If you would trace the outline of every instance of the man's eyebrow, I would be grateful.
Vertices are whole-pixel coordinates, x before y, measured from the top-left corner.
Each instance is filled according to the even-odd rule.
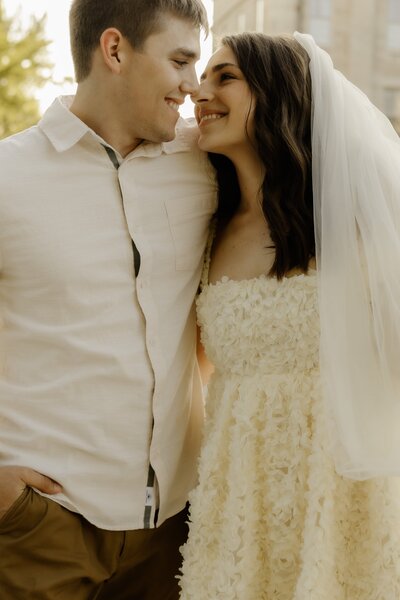
[[[238,69],[240,68],[237,64],[226,62],[222,63],[220,63],[216,65],[211,69],[212,73],[215,73],[221,70],[226,67],[235,67]],[[204,80],[206,78],[206,74],[204,71],[200,77],[200,81]]]
[[[200,58],[199,57],[198,53],[188,48],[184,47],[177,47],[173,52],[173,54],[177,54],[182,55],[189,59],[194,59],[198,60]]]

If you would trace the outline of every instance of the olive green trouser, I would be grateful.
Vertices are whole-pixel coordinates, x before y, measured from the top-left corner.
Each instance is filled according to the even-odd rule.
[[[0,521],[0,600],[179,600],[179,590],[176,577],[181,563],[179,548],[187,538],[186,510],[169,519],[156,529],[126,531],[108,531],[97,528],[79,515],[67,510],[54,501],[41,496],[30,488],[26,489]]]

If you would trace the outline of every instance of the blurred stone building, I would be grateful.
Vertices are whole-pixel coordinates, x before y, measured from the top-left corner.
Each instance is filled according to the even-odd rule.
[[[214,0],[214,10],[213,27],[214,41],[224,34],[245,31],[262,31],[272,34],[297,31],[311,33],[319,45],[326,49],[332,57],[335,66],[349,79],[365,92],[369,97],[391,120],[400,134],[400,0]]]

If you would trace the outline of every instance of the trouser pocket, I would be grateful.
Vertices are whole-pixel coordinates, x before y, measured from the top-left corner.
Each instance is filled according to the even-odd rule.
[[[11,506],[3,515],[0,519],[0,535],[5,531],[12,527],[13,522],[18,519],[20,514],[23,514],[25,506],[27,503],[29,495],[32,491],[30,487],[26,486],[22,493],[20,494]]]
[[[107,560],[103,562],[102,556],[105,552],[104,533],[77,514],[64,508],[54,500],[42,495],[29,487],[7,512],[0,523],[0,600],[87,600],[94,597],[102,583],[111,577],[113,569],[107,567]],[[120,532],[105,532],[108,536],[117,537]],[[113,544],[119,549],[121,544]]]

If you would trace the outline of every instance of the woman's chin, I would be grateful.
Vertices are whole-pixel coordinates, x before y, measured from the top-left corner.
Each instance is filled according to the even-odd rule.
[[[219,153],[224,153],[221,150],[221,144],[217,144],[213,143],[209,136],[203,136],[201,134],[198,140],[198,145],[200,149],[206,152]],[[222,145],[222,149],[223,151],[223,146]]]
[[[211,144],[209,140],[208,140],[203,136],[201,134],[198,140],[198,145],[200,149],[206,152],[213,152],[213,144]]]

